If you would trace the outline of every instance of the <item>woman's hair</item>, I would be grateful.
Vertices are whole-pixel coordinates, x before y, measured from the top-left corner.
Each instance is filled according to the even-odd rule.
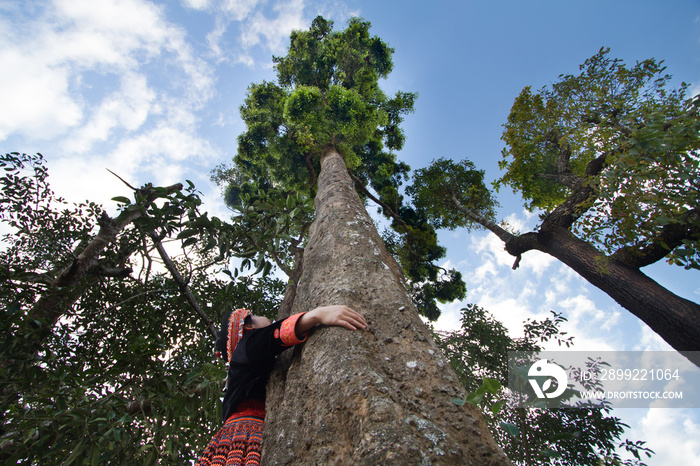
[[[228,331],[228,324],[232,311],[228,311],[224,316],[221,323],[221,326],[218,332],[217,339],[215,345],[215,351],[220,354],[224,361],[228,361],[227,349]]]
[[[228,361],[228,356],[227,351],[229,319],[233,311],[228,311],[224,316],[221,323],[221,326],[218,332],[217,339],[215,345],[215,351],[220,354],[224,361]],[[245,325],[249,325],[251,322],[251,317],[250,315],[245,318],[244,323]]]

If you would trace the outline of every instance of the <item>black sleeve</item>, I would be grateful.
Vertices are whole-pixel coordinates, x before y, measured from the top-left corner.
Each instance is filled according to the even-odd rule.
[[[295,345],[301,343],[306,340],[306,334],[300,339],[296,334],[295,329],[297,320],[305,313],[299,313],[260,329],[250,330],[242,341],[245,351],[242,352],[234,351],[234,362],[244,364],[253,364],[265,362],[273,358],[287,348]]]

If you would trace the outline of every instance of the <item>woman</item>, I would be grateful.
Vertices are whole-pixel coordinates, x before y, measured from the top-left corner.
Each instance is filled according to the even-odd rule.
[[[265,317],[252,315],[249,310],[239,309],[231,312],[224,318],[216,345],[217,350],[229,364],[227,383],[223,404],[223,419],[225,423],[206,448],[197,466],[212,466],[259,465],[265,409],[265,392],[267,381],[274,365],[276,356],[285,349],[305,341],[309,331],[318,324],[343,327],[350,330],[365,329],[367,324],[363,316],[346,306],[336,305],[320,307],[308,312],[297,314],[274,323]]]

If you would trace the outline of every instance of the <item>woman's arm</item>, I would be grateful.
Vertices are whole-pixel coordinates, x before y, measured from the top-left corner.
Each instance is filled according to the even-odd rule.
[[[319,307],[306,313],[297,320],[295,328],[295,332],[297,336],[301,337],[318,324],[343,327],[352,330],[365,329],[367,324],[363,316],[346,306],[342,305],[329,306]]]

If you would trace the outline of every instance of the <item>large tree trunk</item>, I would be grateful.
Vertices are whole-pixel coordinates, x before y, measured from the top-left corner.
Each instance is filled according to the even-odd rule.
[[[610,296],[618,303],[644,322],[675,349],[681,352],[696,352],[687,355],[691,361],[700,366],[698,356],[700,349],[700,305],[676,295],[647,276],[638,269],[627,266],[614,259],[608,259],[593,246],[575,236],[567,229],[554,227],[543,228],[536,234],[538,249],[551,255],[570,267],[589,282]]]
[[[385,248],[352,183],[341,155],[331,147],[323,157],[316,199],[316,220],[312,226],[304,258],[304,272],[298,286],[292,313],[306,311],[321,305],[346,304],[363,314],[370,324],[367,330],[353,332],[338,328],[319,328],[276,369],[269,382],[263,456],[263,463],[270,465],[299,464],[418,464],[501,465],[510,463],[493,439],[478,410],[470,406],[459,407],[451,402],[452,398],[464,396],[464,390],[419,317],[403,283],[402,273]]]
[[[451,199],[457,209],[470,219],[478,223],[498,236],[505,244],[505,250],[516,258],[513,268],[517,268],[523,253],[532,250],[538,250],[554,257],[571,268],[590,283],[606,293],[619,304],[645,323],[676,350],[682,353],[696,365],[700,366],[700,305],[676,295],[643,273],[638,266],[630,265],[620,260],[614,255],[610,257],[605,255],[589,243],[575,236],[569,228],[573,220],[561,221],[551,214],[543,222],[539,230],[516,236],[506,231],[495,223],[463,206],[454,194]],[[583,202],[579,200],[569,204],[576,205]]]
[[[646,275],[637,268],[629,266],[613,258],[606,256],[590,244],[577,237],[566,228],[545,221],[539,231],[505,238],[506,250],[511,254],[517,257],[530,250],[538,250],[549,254],[568,266],[589,282],[607,294],[619,304],[645,323],[676,350],[682,353],[696,365],[700,366],[700,305],[676,295]]]

